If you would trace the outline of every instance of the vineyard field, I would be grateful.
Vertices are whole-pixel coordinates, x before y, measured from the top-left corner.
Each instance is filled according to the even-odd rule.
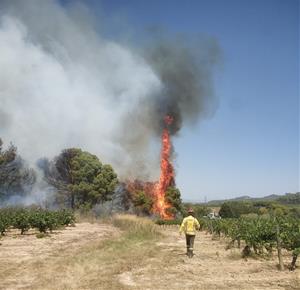
[[[271,216],[260,217],[254,216],[235,219],[216,219],[200,218],[201,230],[210,234],[219,239],[224,238],[228,243],[227,248],[234,247],[235,243],[239,249],[242,245],[241,257],[246,258],[252,254],[263,257],[269,257],[273,255],[276,248],[279,261],[279,266],[282,271],[284,267],[282,259],[281,249],[284,249],[290,252],[291,257],[291,261],[288,266],[289,270],[295,270],[298,257],[300,254],[300,219],[282,216],[280,217],[269,217]],[[156,223],[161,226],[176,225],[180,225],[180,220],[173,220],[167,221],[161,220],[157,220]]]
[[[185,238],[178,233],[178,225],[154,226],[149,222],[134,217],[130,223],[122,218],[117,222],[109,220],[105,221],[77,222],[75,226],[62,228],[55,230],[45,238],[39,239],[35,236],[36,229],[30,229],[21,236],[19,229],[9,229],[0,241],[0,267],[1,289],[110,289],[139,290],[143,289],[158,290],[169,289],[180,290],[184,289],[241,290],[260,290],[264,289],[279,290],[295,290],[300,288],[300,282],[299,261],[296,262],[297,268],[293,271],[289,271],[287,267],[291,261],[291,252],[283,248],[282,253],[283,262],[286,268],[282,272],[277,268],[278,260],[275,251],[272,256],[259,255],[242,258],[240,254],[245,241],[241,241],[241,250],[236,243],[233,247],[227,248],[231,238],[210,234],[207,229],[197,233],[195,244],[195,255],[191,260],[185,256]]]
[[[75,217],[72,211],[66,210],[48,210],[36,207],[30,208],[0,208],[0,232],[2,236],[6,234],[6,232],[13,228],[20,230],[20,234],[24,234],[26,232],[30,229],[36,229],[42,233],[51,232],[54,230],[64,226],[73,225],[75,221]]]

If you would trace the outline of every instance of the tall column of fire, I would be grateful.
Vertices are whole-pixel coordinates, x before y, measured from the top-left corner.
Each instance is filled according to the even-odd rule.
[[[163,130],[162,137],[162,145],[160,167],[161,169],[159,182],[157,184],[155,188],[155,197],[154,212],[159,214],[163,219],[172,219],[173,217],[171,213],[166,210],[172,206],[166,201],[165,196],[168,187],[175,185],[174,176],[175,178],[174,169],[170,159],[172,151],[172,145],[170,137],[169,126],[173,123],[173,118],[167,115],[164,119],[165,126]]]

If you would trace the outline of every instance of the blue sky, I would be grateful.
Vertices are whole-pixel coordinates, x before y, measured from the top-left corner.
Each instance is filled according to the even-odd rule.
[[[176,161],[177,183],[185,200],[206,200],[234,197],[242,195],[260,196],[299,191],[299,1],[293,0],[196,0],[192,1],[158,0],[136,0],[102,1],[90,0],[84,2],[92,8],[98,16],[109,20],[109,26],[104,28],[111,34],[117,34],[126,27],[129,31],[133,31],[136,39],[145,37],[146,30],[150,27],[159,26],[173,34],[184,33],[194,37],[200,34],[208,35],[216,38],[222,50],[222,63],[215,77],[215,90],[219,100],[218,110],[212,118],[198,123],[194,128],[183,128],[181,134],[174,142],[178,157]]]

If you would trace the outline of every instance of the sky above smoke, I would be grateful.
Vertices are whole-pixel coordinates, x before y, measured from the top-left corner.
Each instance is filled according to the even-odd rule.
[[[0,2],[0,135],[6,143],[12,141],[18,148],[20,155],[32,163],[41,157],[52,157],[59,154],[62,149],[70,147],[78,147],[98,155],[101,161],[112,164],[121,177],[156,178],[159,172],[159,160],[160,138],[164,116],[169,113],[175,120],[171,128],[172,134],[176,135],[181,127],[193,124],[201,118],[212,116],[217,106],[217,101],[214,95],[212,78],[214,66],[218,62],[219,50],[217,43],[213,39],[205,38],[189,42],[182,36],[173,37],[160,34],[150,38],[141,45],[134,43],[127,43],[102,36],[97,27],[97,21],[86,7],[78,3],[71,6],[63,7],[56,1],[44,0],[12,1]]]

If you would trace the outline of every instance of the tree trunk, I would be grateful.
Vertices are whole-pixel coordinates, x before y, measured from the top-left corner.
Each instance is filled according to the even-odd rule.
[[[74,209],[75,207],[75,196],[73,192],[71,194],[71,208]]]
[[[266,247],[268,254],[269,257],[272,257],[273,251],[272,245],[267,245],[264,247]]]
[[[277,249],[279,264],[279,268],[281,271],[284,270],[283,259],[282,260],[281,244],[280,231],[279,224],[277,224],[276,227],[276,237],[277,245]]]
[[[244,258],[248,258],[246,257],[250,256],[251,252],[250,247],[249,245],[246,245],[242,251],[242,257]]]
[[[298,255],[297,254],[293,254],[292,263],[291,261],[290,269],[291,271],[295,270],[296,266],[296,263]]]

